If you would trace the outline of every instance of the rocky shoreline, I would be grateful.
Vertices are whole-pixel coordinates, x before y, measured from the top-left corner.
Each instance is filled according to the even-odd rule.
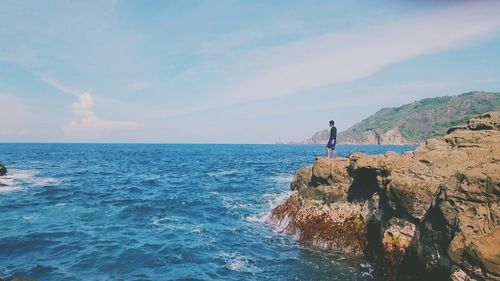
[[[500,112],[493,112],[472,118],[466,126],[451,128],[446,136],[427,140],[425,144],[413,151],[400,155],[393,152],[372,156],[355,153],[346,158],[338,158],[334,161],[324,158],[317,158],[313,165],[296,171],[291,185],[292,194],[287,201],[273,210],[268,221],[279,226],[284,232],[297,235],[302,244],[347,255],[362,256],[374,261],[384,273],[384,280],[500,280]]]

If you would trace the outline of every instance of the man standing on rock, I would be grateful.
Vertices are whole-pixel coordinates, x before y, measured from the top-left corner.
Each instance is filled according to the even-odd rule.
[[[330,158],[330,148],[331,150],[331,158],[335,160],[336,154],[335,148],[336,144],[337,130],[335,126],[334,125],[334,121],[332,120],[329,121],[329,126],[331,127],[329,140],[326,146],[327,158]]]

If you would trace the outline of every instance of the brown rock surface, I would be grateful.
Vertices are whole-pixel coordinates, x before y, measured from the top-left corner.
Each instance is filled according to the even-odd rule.
[[[385,268],[387,279],[416,280],[421,279],[459,280],[469,278],[480,280],[500,280],[500,232],[499,228],[500,214],[500,112],[493,112],[471,119],[466,126],[449,129],[449,135],[428,140],[425,144],[414,151],[400,155],[393,153],[371,156],[355,153],[346,158],[338,158],[334,161],[324,158],[317,158],[313,165],[297,171],[291,184],[293,193],[287,202],[273,210],[269,220],[280,225],[285,232],[297,234],[302,243],[346,254],[365,255],[385,261],[380,265]]]

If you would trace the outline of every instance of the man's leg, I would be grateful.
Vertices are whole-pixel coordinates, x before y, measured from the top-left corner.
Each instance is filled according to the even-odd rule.
[[[336,149],[332,150],[332,159],[335,159],[336,157],[336,150],[334,150]]]
[[[326,148],[327,158],[330,158],[330,150],[327,146]]]

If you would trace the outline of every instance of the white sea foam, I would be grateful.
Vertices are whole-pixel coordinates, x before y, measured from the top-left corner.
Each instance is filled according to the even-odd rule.
[[[158,216],[154,216],[149,220],[151,224],[159,226],[164,225],[168,223],[176,223],[180,222],[180,219],[176,218],[178,217],[170,216],[163,216],[165,217]]]
[[[22,216],[22,219],[28,221],[32,221],[37,219],[41,216],[38,214],[31,214],[33,215],[28,215]]]
[[[271,225],[279,231],[281,231],[288,225],[288,221],[274,222],[270,222],[271,212],[272,210],[279,205],[285,202],[290,195],[292,191],[288,191],[281,193],[267,193],[262,196],[267,205],[267,211],[256,214],[248,215],[250,216],[245,217],[245,221],[252,222],[258,222],[258,223]]]
[[[190,225],[184,223],[183,217],[169,216],[154,216],[149,219],[149,224],[153,226],[158,229],[165,231],[174,231],[174,232],[178,231],[191,233],[195,234],[199,234],[204,231],[204,227],[202,224]]]
[[[37,174],[37,171],[33,170],[25,170],[13,169],[9,169],[7,175],[12,178],[16,180],[20,180],[29,179],[33,177]]]
[[[278,184],[290,184],[293,178],[293,175],[287,174],[282,174],[278,175],[269,177],[269,179]]]
[[[6,193],[16,191],[22,189],[21,187],[17,186],[0,186],[0,193]]]
[[[373,278],[374,268],[371,264],[365,263],[361,263],[360,265],[363,270],[362,275],[364,277],[368,277]]]
[[[167,231],[185,231],[187,230],[187,226],[181,223],[181,219],[177,217],[173,216],[155,216],[149,219],[149,223],[155,227],[156,228]]]
[[[32,178],[31,181],[34,186],[56,186],[61,184],[63,182],[59,179],[53,178]]]
[[[289,191],[284,191],[286,192],[278,193],[266,193],[263,195],[263,199],[267,202],[266,203],[271,210],[278,206],[279,205],[285,202],[291,194],[293,192]]]
[[[224,170],[211,172],[207,173],[208,176],[213,177],[219,177],[231,175],[235,174],[239,171],[235,169],[230,169],[232,170]]]
[[[240,254],[236,252],[221,252],[216,258],[221,259],[229,270],[241,272],[246,272],[254,274],[260,272],[259,268],[254,265],[255,261],[248,257]]]
[[[263,212],[263,213],[248,215],[250,216],[245,217],[245,221],[251,222],[255,222],[264,223],[268,216],[268,212]]]
[[[9,177],[0,177],[0,186],[13,186],[14,184],[14,179]]]
[[[244,201],[228,197],[223,197],[222,200],[222,202],[225,208],[230,210],[234,210],[240,208],[247,208],[252,206],[251,204]]]
[[[193,233],[198,234],[204,231],[204,229],[203,225],[197,225],[193,227],[190,232]]]
[[[37,176],[38,172],[34,170],[9,169],[7,175],[0,177],[0,192],[9,192],[24,189],[22,188],[33,186],[33,187],[48,186],[55,186],[61,184],[62,181],[59,179],[47,177],[41,177]]]
[[[11,172],[9,172],[8,175],[2,176],[0,178],[0,193],[6,193],[20,190],[23,188],[16,183],[16,179],[19,178],[19,174]],[[20,176],[22,177],[20,178],[25,178],[25,174],[24,174]]]
[[[215,198],[219,197],[220,193],[215,191],[209,191],[207,192],[206,192],[202,195],[204,199],[208,199]]]

